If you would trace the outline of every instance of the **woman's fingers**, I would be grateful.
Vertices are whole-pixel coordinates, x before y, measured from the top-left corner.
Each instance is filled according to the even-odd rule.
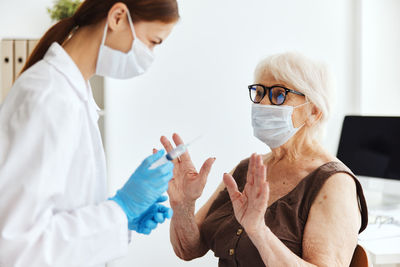
[[[153,151],[152,149],[153,154],[155,154],[159,151],[157,149],[153,148]]]
[[[144,225],[146,229],[147,228],[151,230],[155,229],[157,226],[157,222],[152,219],[150,219],[146,221]]]
[[[169,140],[164,136],[163,135],[160,139],[161,142],[165,148],[167,152],[168,153],[174,149],[174,148]],[[173,163],[176,164],[180,162],[181,161],[177,158],[173,160]]]
[[[164,136],[163,135],[160,139],[161,142],[168,154],[171,150],[175,149],[174,148],[169,140]],[[175,164],[177,160],[179,162],[182,161],[190,161],[191,163],[191,159],[189,155],[188,151],[187,151],[179,157],[179,161],[178,159],[174,160],[174,162]],[[178,134],[174,133],[172,137],[176,146],[183,144],[184,144],[182,139],[181,138]]]
[[[255,168],[254,175],[254,184],[255,184],[257,188],[261,186],[266,179],[266,168],[263,163],[261,155],[257,155],[255,159],[255,163],[254,170]]]
[[[173,147],[169,140],[164,136],[163,135],[160,139],[161,142],[168,154],[171,150],[173,150]]]
[[[155,214],[154,217],[154,221],[158,223],[163,223],[165,220],[164,214],[160,212],[159,212]]]
[[[163,214],[164,219],[169,219],[171,218],[173,214],[173,210],[170,208],[166,207],[162,205],[161,204],[158,208],[158,212]]]
[[[199,176],[202,177],[204,177],[206,179],[208,176],[212,166],[216,159],[217,158],[208,158],[203,164],[199,172]]]
[[[184,144],[184,143],[181,137],[176,133],[174,133],[172,137],[174,142],[176,146],[183,144]],[[189,154],[187,150],[185,153],[181,155],[181,160],[187,161],[191,161],[190,155]]]
[[[166,201],[168,198],[166,195],[161,195],[156,201],[157,203],[161,203]]]
[[[238,191],[238,187],[233,177],[229,174],[225,173],[223,177],[223,180],[228,192],[232,202],[233,202],[240,198],[242,194]]]
[[[254,183],[254,172],[255,158],[257,154],[255,153],[253,153],[250,158],[248,167],[247,178],[247,183],[249,183],[251,185],[255,184]]]
[[[143,228],[141,232],[142,234],[149,235],[150,234],[152,230],[148,228]]]

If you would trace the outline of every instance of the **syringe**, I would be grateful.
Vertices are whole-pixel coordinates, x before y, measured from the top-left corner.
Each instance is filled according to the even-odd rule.
[[[158,160],[151,165],[149,169],[154,169],[162,165],[179,157],[186,152],[188,146],[192,144],[202,136],[199,136],[192,141],[187,144],[183,144],[179,145],[175,148],[169,152],[167,153]]]

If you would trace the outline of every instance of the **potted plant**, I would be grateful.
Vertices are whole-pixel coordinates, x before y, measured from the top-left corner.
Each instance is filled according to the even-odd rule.
[[[66,18],[71,17],[75,12],[81,3],[81,0],[55,0],[52,8],[47,8],[47,10],[50,16],[53,21],[59,21]]]

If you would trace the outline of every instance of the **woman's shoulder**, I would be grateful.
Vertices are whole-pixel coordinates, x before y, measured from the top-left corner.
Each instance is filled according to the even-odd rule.
[[[63,80],[55,70],[48,63],[43,60],[41,60],[21,74],[11,89],[9,95],[10,100],[8,101],[13,103],[13,107],[19,106],[32,107],[43,107],[45,106],[59,110],[66,108],[70,111],[73,107],[75,102],[73,91],[67,86],[69,85],[63,83]]]
[[[70,87],[64,77],[50,64],[44,60],[40,60],[21,74],[16,81],[14,85],[15,86],[31,92],[42,93],[47,92],[45,93],[54,92],[60,94],[60,90],[61,92],[63,87]]]
[[[327,193],[333,193],[337,195],[346,191],[348,191],[344,189],[350,189],[355,192],[357,179],[348,167],[339,160],[333,160],[326,163],[321,166],[316,170],[315,175],[318,180],[321,180],[320,185],[319,191]]]
[[[340,174],[340,176],[344,176],[348,178],[356,178],[354,174],[345,164],[335,157],[330,157],[332,158],[327,158],[319,164],[320,166],[315,170],[317,174],[318,175],[322,176],[326,179],[328,179],[332,176],[338,174]],[[352,180],[354,179],[350,179],[348,180]]]
[[[324,164],[316,170],[313,181],[310,181],[308,188],[309,192],[309,207],[311,208],[317,205],[317,206],[327,199],[339,200],[345,203],[349,203],[358,204],[356,205],[360,210],[362,219],[362,223],[360,231],[364,230],[368,222],[367,213],[367,207],[362,187],[356,176],[354,174],[343,162],[335,158],[335,159]],[[325,201],[328,203],[333,204],[339,202],[331,201],[333,202]]]
[[[56,124],[65,123],[69,120],[73,121],[77,121],[82,108],[77,103],[69,93],[63,93],[68,90],[62,90],[62,85],[52,77],[50,70],[40,66],[47,63],[40,61],[20,75],[11,89],[6,99],[1,106],[1,118],[7,121],[19,122],[23,124],[33,120],[51,124],[54,122]]]

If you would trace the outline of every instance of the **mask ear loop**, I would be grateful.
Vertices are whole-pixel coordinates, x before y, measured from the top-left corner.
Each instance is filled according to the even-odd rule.
[[[293,108],[294,109],[295,109],[299,107],[301,107],[307,104],[310,104],[309,100],[306,98],[306,101],[308,101]],[[300,130],[304,125],[305,127],[306,122],[304,120],[304,123],[298,127],[294,129]],[[293,125],[293,122],[292,123]]]
[[[104,31],[101,45],[104,45],[105,44],[106,34],[107,36],[108,25],[108,21],[106,21],[106,23]]]
[[[307,99],[307,102],[304,103],[297,106],[293,107],[294,109],[297,108],[298,108],[310,103]]]
[[[136,35],[133,24],[129,11],[127,11],[128,20],[130,25],[131,29],[134,39],[138,38],[136,36]],[[101,44],[104,45],[105,43],[108,27],[108,21],[106,21],[106,23],[104,31],[102,40]]]
[[[131,28],[134,39],[132,43],[132,47],[133,49],[133,44],[136,40],[139,45],[143,46],[146,51],[146,53],[150,55],[152,57],[154,57],[154,55],[153,53],[147,45],[141,40],[137,37],[133,23],[129,10],[127,13],[128,18]]]
[[[128,19],[131,29],[134,39],[136,40],[137,38],[133,23],[131,16],[129,11],[127,11],[127,15]]]

